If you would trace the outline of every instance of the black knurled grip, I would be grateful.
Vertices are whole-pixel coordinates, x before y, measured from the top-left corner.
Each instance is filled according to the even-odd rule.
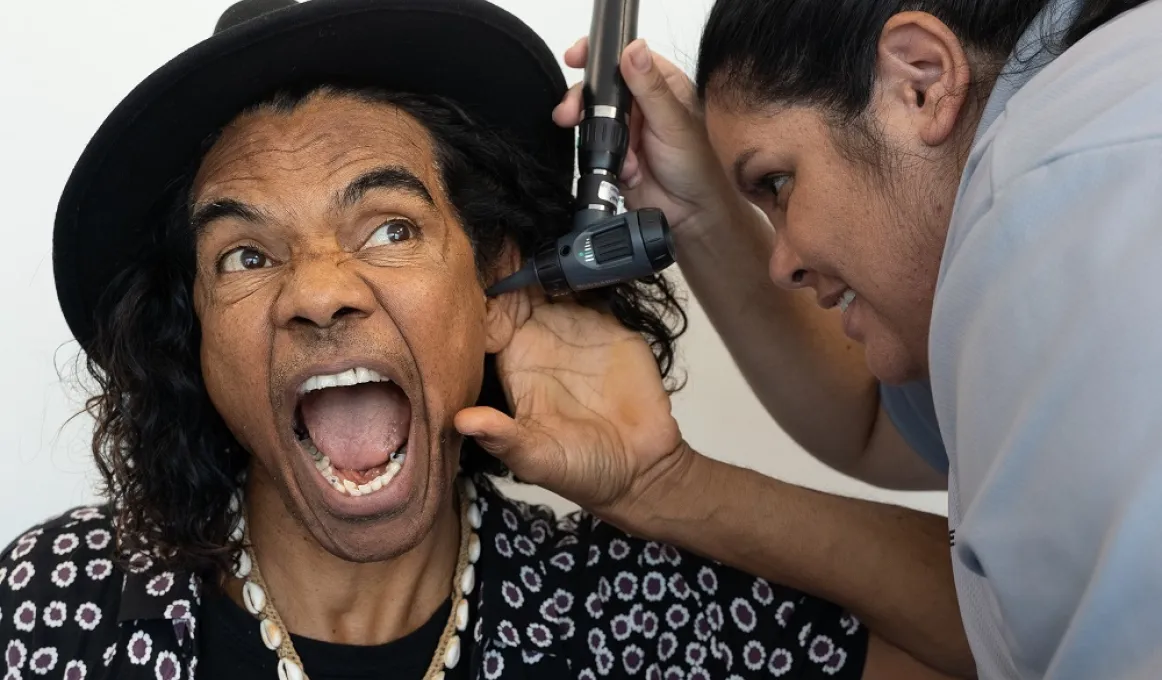
[[[579,131],[579,166],[583,171],[591,169],[603,169],[615,175],[620,173],[628,147],[628,126],[615,118],[593,117],[582,121]]]

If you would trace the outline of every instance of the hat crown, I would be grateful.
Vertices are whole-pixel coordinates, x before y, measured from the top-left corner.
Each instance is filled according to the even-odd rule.
[[[217,34],[251,20],[276,11],[292,7],[299,3],[295,0],[241,0],[230,7],[220,16],[213,33]]]
[[[558,61],[544,41],[514,15],[484,0],[233,0],[234,5],[220,16],[213,35],[182,52],[142,81],[106,118],[75,165],[59,201],[53,235],[53,268],[59,302],[72,333],[87,352],[98,348],[98,318],[122,297],[125,271],[162,231],[178,201],[177,183],[203,155],[206,140],[248,108],[280,91],[321,84],[372,85],[386,90],[446,97],[543,163],[565,190],[571,187],[575,170],[574,131],[553,125],[550,114],[567,89]]]

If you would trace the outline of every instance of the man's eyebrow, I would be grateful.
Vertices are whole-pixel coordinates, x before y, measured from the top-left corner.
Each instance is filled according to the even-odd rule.
[[[744,151],[738,155],[733,165],[733,177],[737,188],[742,189],[746,184],[744,176],[747,165],[758,152],[757,148],[752,147]]]
[[[425,184],[414,174],[405,168],[397,166],[388,166],[375,169],[363,174],[350,183],[339,198],[338,204],[343,208],[348,208],[359,202],[367,192],[376,189],[400,190],[417,196],[425,201],[429,206],[434,207],[435,203]]]
[[[189,222],[195,234],[200,233],[211,223],[217,220],[225,218],[234,218],[257,224],[263,222],[264,218],[258,210],[236,199],[221,199],[195,206]]]

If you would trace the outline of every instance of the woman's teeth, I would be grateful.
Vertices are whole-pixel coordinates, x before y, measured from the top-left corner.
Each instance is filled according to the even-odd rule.
[[[856,295],[855,291],[851,289],[847,289],[837,303],[842,313],[845,312],[852,302],[856,299]]]
[[[402,444],[398,450],[391,454],[390,461],[385,467],[383,472],[367,481],[358,483],[344,476],[342,472],[333,467],[328,457],[320,452],[308,437],[300,442],[311,456],[314,461],[314,466],[319,473],[337,492],[354,497],[358,497],[376,492],[387,486],[400,471],[406,460],[407,443]]]

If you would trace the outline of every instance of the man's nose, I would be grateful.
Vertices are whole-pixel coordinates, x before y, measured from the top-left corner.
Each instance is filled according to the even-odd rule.
[[[784,288],[792,290],[799,289],[810,285],[811,272],[806,267],[796,252],[787,244],[786,239],[776,232],[769,265],[769,274],[774,283]]]
[[[377,301],[367,282],[354,273],[351,263],[330,255],[326,255],[307,259],[294,263],[290,278],[282,291],[276,304],[277,321],[281,327],[306,326],[323,329],[332,327],[345,318],[351,317],[362,318],[371,314]]]

